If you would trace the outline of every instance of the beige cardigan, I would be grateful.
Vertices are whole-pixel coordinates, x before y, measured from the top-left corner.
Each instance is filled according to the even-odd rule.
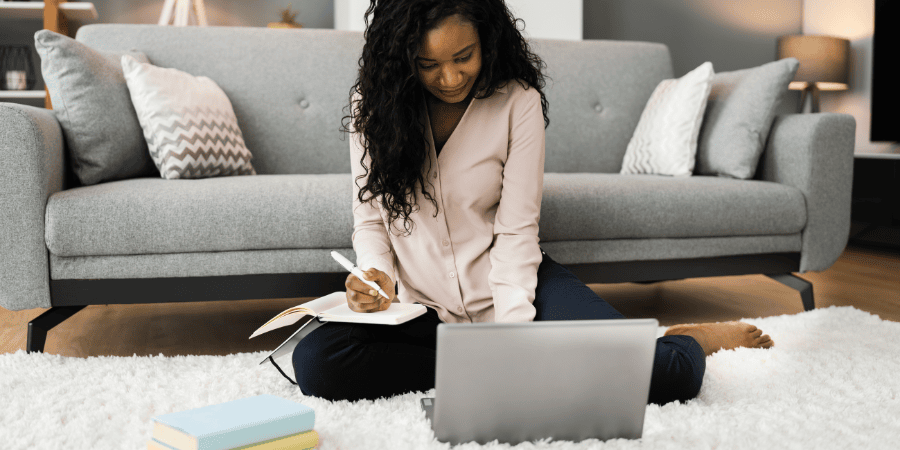
[[[359,163],[363,153],[359,134],[354,132],[350,141],[353,193],[354,229],[352,240],[360,269],[376,268],[399,280],[398,299],[404,303],[417,302],[437,310],[442,322],[531,322],[535,315],[534,302],[538,268],[542,260],[538,235],[545,153],[545,133],[540,94],[533,88],[526,89],[517,81],[502,87],[488,99],[473,98],[457,126],[437,157],[427,110],[423,119],[431,164],[426,187],[439,205],[439,213],[434,217],[434,205],[417,190],[414,198],[419,208],[411,213],[411,235],[405,237],[402,218],[396,220],[389,235],[384,208],[360,204],[355,179],[366,172]],[[367,178],[361,178],[358,185],[364,186]],[[372,160],[366,155],[366,167]]]

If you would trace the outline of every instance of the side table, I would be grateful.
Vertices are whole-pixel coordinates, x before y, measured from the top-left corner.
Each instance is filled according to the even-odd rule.
[[[900,250],[900,153],[857,153],[854,157],[854,170],[849,244],[883,249]]]

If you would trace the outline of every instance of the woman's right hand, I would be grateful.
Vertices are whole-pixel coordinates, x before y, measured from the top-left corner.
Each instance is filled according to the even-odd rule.
[[[365,279],[369,281],[375,281],[390,298],[386,299],[379,294],[371,287],[353,274],[349,274],[345,284],[346,288],[346,296],[349,308],[353,311],[365,313],[383,311],[388,309],[395,296],[395,284],[387,274],[375,268],[371,268],[363,272]]]

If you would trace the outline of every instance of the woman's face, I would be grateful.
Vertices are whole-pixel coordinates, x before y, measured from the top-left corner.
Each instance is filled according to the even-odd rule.
[[[448,103],[457,103],[465,100],[473,88],[481,68],[481,48],[478,33],[474,25],[457,14],[444,19],[435,27],[427,32],[422,40],[416,62],[419,79],[427,90],[439,100]]]

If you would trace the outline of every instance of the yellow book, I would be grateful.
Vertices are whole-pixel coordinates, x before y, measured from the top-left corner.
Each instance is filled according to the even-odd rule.
[[[312,430],[310,431],[288,436],[235,448],[230,450],[306,450],[316,448],[320,439],[316,431]],[[174,447],[169,446],[153,439],[148,442],[148,450],[181,450]]]

